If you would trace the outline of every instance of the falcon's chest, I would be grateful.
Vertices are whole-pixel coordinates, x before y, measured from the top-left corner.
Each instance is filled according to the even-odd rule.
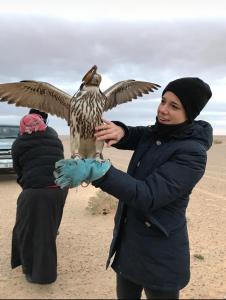
[[[105,96],[100,92],[99,88],[95,87],[91,87],[88,89],[82,90],[76,95],[74,99],[72,99],[70,114],[71,123],[83,137],[92,137],[95,131],[95,127],[102,123],[101,119],[105,102]]]

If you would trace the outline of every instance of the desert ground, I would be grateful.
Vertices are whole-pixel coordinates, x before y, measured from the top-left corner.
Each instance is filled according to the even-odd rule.
[[[14,174],[0,173],[0,201],[1,207],[0,230],[0,299],[115,299],[115,272],[110,268],[106,270],[105,265],[112,234],[114,213],[114,209],[110,210],[108,206],[99,213],[88,209],[91,197],[95,197],[98,190],[92,186],[76,188],[70,190],[65,206],[63,218],[57,239],[58,257],[58,278],[55,283],[48,285],[29,284],[21,273],[21,267],[12,270],[10,266],[11,234],[15,220],[16,204],[17,197],[21,189],[16,183]],[[226,136],[217,136],[212,148],[209,152],[207,168],[205,175],[193,191],[191,197],[187,215],[190,238],[191,262],[191,279],[189,285],[181,291],[181,299],[226,299],[226,185]],[[131,155],[131,151],[121,151],[111,148],[104,148],[104,156],[111,159],[112,163],[121,170],[126,170]],[[69,158],[69,137],[61,136],[65,149],[65,156]]]

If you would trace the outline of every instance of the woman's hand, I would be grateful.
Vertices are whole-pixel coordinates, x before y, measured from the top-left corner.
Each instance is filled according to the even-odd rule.
[[[100,125],[95,128],[96,130],[95,136],[97,140],[101,141],[105,141],[108,147],[109,147],[114,144],[115,144],[120,141],[125,134],[125,133],[122,127],[118,126],[115,124],[113,122],[102,119],[103,120],[103,124]]]

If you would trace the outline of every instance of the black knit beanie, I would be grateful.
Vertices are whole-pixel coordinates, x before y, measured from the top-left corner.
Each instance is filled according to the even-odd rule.
[[[29,114],[36,114],[40,115],[43,119],[45,123],[47,122],[48,114],[44,112],[40,111],[36,109],[30,109]]]
[[[178,97],[182,104],[186,112],[189,121],[192,122],[196,118],[212,96],[212,93],[209,85],[202,80],[198,78],[194,77],[187,77],[183,78],[180,78],[170,82],[165,88],[162,93],[163,96],[168,90],[172,92]]]

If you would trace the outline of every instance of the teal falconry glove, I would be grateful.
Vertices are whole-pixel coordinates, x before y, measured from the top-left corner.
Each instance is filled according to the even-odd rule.
[[[110,160],[105,160],[100,162],[94,159],[64,159],[55,163],[55,168],[54,175],[56,179],[55,183],[62,188],[69,187],[71,188],[79,186],[83,182],[89,183],[98,179],[105,175],[109,169],[111,165]]]

